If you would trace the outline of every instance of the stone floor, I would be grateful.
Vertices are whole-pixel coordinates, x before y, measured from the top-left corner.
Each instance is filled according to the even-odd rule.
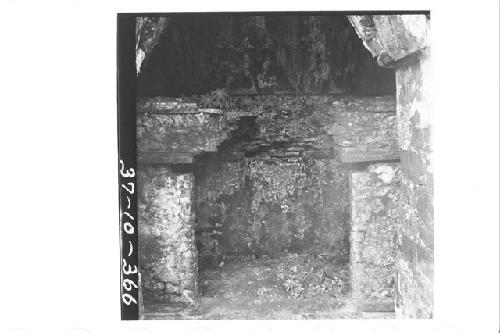
[[[189,308],[179,304],[145,304],[145,319],[343,319],[366,318],[392,318],[395,314],[390,312],[364,313],[356,311],[349,300],[349,268],[343,261],[327,256],[284,254],[278,258],[242,256],[227,258],[221,266],[200,268],[199,276],[200,296],[198,306]]]

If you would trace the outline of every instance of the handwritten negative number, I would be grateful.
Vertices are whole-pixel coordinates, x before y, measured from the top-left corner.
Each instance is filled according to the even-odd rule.
[[[131,177],[135,177],[135,172],[134,168],[129,168],[125,173],[124,170],[124,164],[123,160],[120,160],[120,173],[122,177],[126,177],[127,178]]]

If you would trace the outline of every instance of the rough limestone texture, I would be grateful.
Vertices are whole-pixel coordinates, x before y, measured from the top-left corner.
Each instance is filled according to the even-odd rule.
[[[348,180],[347,173],[343,170],[332,160],[301,159],[294,163],[284,163],[277,159],[253,159],[249,164],[253,193],[251,208],[253,218],[250,228],[252,237],[250,245],[258,251],[272,253],[285,250],[293,252],[309,252],[334,254],[340,257],[347,254],[348,212]]]
[[[351,188],[351,195],[352,217],[350,261],[351,265],[351,280],[352,296],[354,300],[361,309],[369,304],[378,305],[383,304],[390,305],[394,310],[395,283],[396,235],[398,216],[398,206],[400,181],[399,170],[399,163],[379,163],[370,165],[364,170],[352,171],[350,178]]]
[[[221,109],[201,109],[196,103],[184,102],[180,99],[157,97],[155,98],[140,99],[137,104],[137,139],[138,161],[145,163],[192,163],[195,155],[204,152],[215,152],[219,144],[226,139],[231,128],[222,115]]]
[[[399,149],[397,137],[397,120],[395,112],[357,112],[348,112],[336,114],[334,125],[335,143],[340,154],[340,161],[347,163],[390,160],[399,159]]]
[[[398,88],[397,93],[398,133],[401,150],[401,161],[402,179],[400,205],[400,229],[398,233],[398,245],[400,249],[400,256],[397,262],[397,289],[396,310],[398,315],[403,318],[433,318],[433,279],[434,275],[433,264],[434,260],[433,181],[431,138],[431,128],[429,99],[430,75],[429,71],[430,59],[428,52],[423,52],[416,61],[408,65],[397,69],[396,76]]]
[[[172,115],[168,114],[144,114],[139,119],[137,130],[138,136],[138,150],[142,152],[144,151],[159,152],[181,152],[190,153],[194,155],[204,150],[215,151],[218,143],[220,143],[221,129],[221,118],[217,116],[213,118],[210,114],[204,113],[198,113],[196,114],[176,114]],[[194,133],[198,133],[198,136],[193,136]]]
[[[393,157],[398,148],[395,117],[396,113],[396,102],[394,96],[363,97],[359,96],[287,96],[268,95],[264,96],[230,96],[227,115],[250,116],[254,117],[255,131],[250,138],[240,144],[245,151],[252,151],[290,160],[301,156],[315,158],[342,158],[342,151],[350,149],[349,156],[353,156],[352,152],[362,155],[368,152],[377,152],[378,158],[371,153],[370,160],[382,159],[387,161],[387,156]]]
[[[375,150],[377,146],[392,152],[396,133],[394,97],[304,96],[225,96],[216,92],[208,97],[187,99],[149,98],[138,101],[138,143],[139,153],[147,152],[158,163],[189,163],[189,166],[171,166],[171,170],[157,164],[143,170],[163,170],[165,177],[176,174],[172,170],[193,169],[197,185],[195,189],[196,241],[201,263],[221,263],[227,255],[251,254],[257,256],[278,254],[285,252],[319,255],[346,261],[348,257],[350,228],[349,173],[338,157],[338,146],[357,147],[359,151]],[[169,287],[167,294],[172,298],[172,283],[156,279],[158,267],[149,266],[145,269],[144,282],[153,281],[149,290],[145,287],[144,298],[161,295]],[[143,244],[149,244],[142,261],[153,264],[155,258],[167,255],[157,254],[163,241],[155,242],[143,238]],[[153,192],[155,179],[150,171],[139,179],[151,197],[164,195],[162,191]],[[154,209],[154,220],[146,215],[144,219],[151,221],[151,228],[162,227],[163,216],[168,210]],[[349,136],[349,122],[357,129],[356,135]],[[161,159],[153,154],[168,156],[172,159]],[[179,159],[179,154],[187,155],[190,159]],[[162,205],[157,198],[155,204]]]
[[[223,110],[227,120],[233,112],[246,121],[235,122],[238,130],[231,133],[230,138],[220,145],[217,152],[199,156],[195,164],[197,219],[197,243],[200,255],[207,262],[220,262],[227,254],[274,254],[286,251],[300,253],[327,254],[346,258],[349,251],[350,210],[349,197],[348,170],[335,158],[334,131],[335,115],[362,110],[368,114],[395,115],[395,100],[389,96],[378,98],[362,98],[319,96],[245,96],[231,97],[228,110]],[[388,136],[379,133],[371,139],[374,145],[384,146]],[[396,127],[394,123],[388,132],[395,134],[390,140],[395,141]]]
[[[302,158],[294,163],[268,157],[254,157],[235,161],[222,161],[213,159],[202,163],[195,173],[197,177],[196,199],[197,211],[197,243],[201,258],[208,262],[221,262],[225,255],[238,254],[276,255],[285,252],[327,254],[345,258],[348,254],[349,212],[348,173],[333,159],[308,159]]]
[[[219,263],[223,260],[223,256],[230,253],[245,253],[247,249],[248,237],[247,233],[249,220],[251,220],[250,207],[251,194],[245,183],[246,168],[243,161],[221,161],[213,159],[200,161],[196,166],[195,173],[197,185],[195,189],[196,201],[196,240],[199,253],[200,263]]]
[[[194,304],[197,296],[197,252],[195,241],[193,194],[194,178],[192,174],[175,174],[168,166],[146,166],[140,165],[138,171],[139,264],[145,303],[156,302],[178,302]]]
[[[289,156],[305,155],[311,157],[335,157],[334,150],[342,151],[346,149],[351,149],[359,154],[369,151],[376,151],[384,155],[393,155],[397,145],[395,114],[395,102],[392,96],[366,98],[366,97],[355,98],[324,96],[302,96],[296,97],[288,96],[284,97],[276,96],[270,97],[257,97],[250,101],[241,98],[238,102],[242,109],[248,108],[257,114],[258,133],[253,143],[260,146],[267,146],[271,148],[278,143],[289,147]],[[270,155],[275,155],[273,149],[269,149]],[[252,102],[259,106],[251,107]]]
[[[196,241],[202,263],[220,263],[227,254],[272,254],[282,252],[311,253],[346,258],[349,251],[349,203],[348,172],[336,159],[334,125],[338,114],[348,115],[360,112],[371,118],[396,114],[394,96],[372,97],[325,96],[226,96],[214,92],[210,97],[183,99],[157,97],[138,100],[138,151],[152,158],[148,161],[139,155],[139,161],[146,165],[150,163],[190,163],[196,177]],[[368,128],[363,140],[359,139],[356,144],[370,142],[371,147],[377,146],[384,147],[395,139],[389,136],[396,130],[385,125],[383,130],[376,131]],[[153,180],[144,178],[145,183]]]
[[[138,160],[145,163],[192,163],[197,155],[203,152],[216,152],[220,145],[234,135],[238,135],[242,138],[233,152],[264,154],[293,162],[301,157],[320,158],[332,158],[339,157],[342,162],[356,162],[399,159],[396,125],[396,102],[394,96],[363,97],[341,96],[280,96],[276,95],[254,96],[231,96],[217,91],[208,95],[193,97],[189,99],[156,97],[140,99],[137,104],[137,126]],[[251,125],[254,127],[243,136],[241,132]]]

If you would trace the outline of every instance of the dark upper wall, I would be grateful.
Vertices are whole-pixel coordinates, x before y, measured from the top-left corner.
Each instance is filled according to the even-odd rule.
[[[138,96],[175,96],[201,94],[221,88],[244,93],[296,93],[329,94],[345,93],[356,94],[395,94],[394,70],[380,68],[366,49],[345,16],[339,15],[305,16],[277,15],[257,16],[212,14],[200,15],[190,15],[169,16],[167,28],[141,70],[137,83]]]

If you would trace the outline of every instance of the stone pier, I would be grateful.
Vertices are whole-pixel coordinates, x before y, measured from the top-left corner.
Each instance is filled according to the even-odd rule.
[[[398,204],[400,180],[399,173],[399,163],[376,163],[359,170],[352,170],[350,177],[352,220],[350,241],[351,245],[350,255],[351,269],[351,286],[353,300],[359,311],[378,312],[394,311],[395,281],[396,277],[395,270],[396,246],[396,226],[398,219]]]
[[[399,252],[396,262],[396,313],[398,318],[433,318],[434,247],[433,186],[432,150],[431,141],[432,133],[430,97],[431,93],[430,20],[427,15],[363,15],[348,17],[366,48],[371,52],[381,66],[395,68],[396,84],[398,137],[401,166],[401,187],[397,241]]]
[[[138,202],[139,230],[139,263],[145,302],[151,301],[176,302],[195,304],[197,293],[197,253],[195,242],[193,199],[194,178],[192,174],[186,173],[175,173],[168,166],[158,165],[141,166],[138,173],[139,195]]]
[[[433,298],[434,225],[433,216],[433,180],[431,138],[431,132],[428,97],[429,93],[429,64],[430,60],[427,52],[422,52],[413,63],[396,69],[396,77],[398,85],[397,97],[398,127],[398,135],[400,140],[402,177],[400,207],[400,229],[398,235],[398,245],[400,249],[400,257],[397,263],[397,298],[396,309],[400,317],[411,318],[432,318]]]

